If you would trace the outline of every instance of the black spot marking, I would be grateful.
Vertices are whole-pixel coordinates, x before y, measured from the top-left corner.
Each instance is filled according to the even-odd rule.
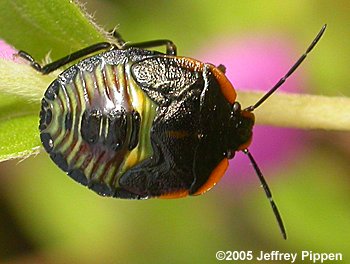
[[[50,156],[51,156],[51,159],[55,162],[57,166],[63,170],[63,171],[68,172],[68,164],[64,156],[60,153],[59,152],[55,153],[52,152]]]
[[[88,183],[88,181],[84,173],[79,169],[75,169],[71,170],[68,174],[71,178],[80,183],[86,186]]]
[[[45,150],[49,153],[51,153],[52,150],[54,145],[53,140],[50,134],[48,133],[41,133],[40,136],[42,144],[43,145]]]
[[[56,79],[49,87],[46,91],[44,95],[45,98],[52,101],[53,100],[55,99],[58,94],[60,86],[59,82]]]
[[[99,134],[101,122],[102,115],[100,111],[95,109],[90,112],[89,111],[85,111],[82,117],[81,132],[82,138],[87,142],[90,144],[94,144],[98,142],[99,138]]]
[[[125,112],[126,111],[119,111],[113,113],[108,116],[109,122],[109,124],[107,136],[105,140],[105,145],[115,151],[119,150],[124,144],[126,140],[127,132],[127,116]]]
[[[141,117],[139,113],[137,111],[133,111],[132,114],[132,129],[129,144],[128,149],[130,150],[134,149],[137,145],[139,141],[139,133],[141,121]]]
[[[47,127],[46,123],[45,122],[45,114],[46,112],[43,108],[40,112],[40,116],[39,127],[40,132],[46,129]]]
[[[45,117],[45,121],[47,125],[51,123],[52,119],[52,113],[51,109],[47,109],[46,112]]]
[[[49,106],[48,102],[43,98],[41,101],[42,108],[45,107],[45,108]]]
[[[73,123],[72,115],[71,113],[67,113],[65,117],[65,126],[66,130],[70,130],[72,127],[72,121]]]
[[[114,196],[114,190],[113,190],[107,185],[103,183],[93,182],[94,183],[90,183],[88,187],[92,190],[99,194],[99,195],[108,196]]]
[[[51,123],[52,119],[52,111],[49,107],[49,105],[46,100],[42,99],[41,109],[39,117],[40,117],[39,128],[40,132],[41,131],[45,130],[50,123]]]
[[[40,132],[46,129],[47,128],[46,124],[42,123],[40,123],[39,128],[39,130]]]

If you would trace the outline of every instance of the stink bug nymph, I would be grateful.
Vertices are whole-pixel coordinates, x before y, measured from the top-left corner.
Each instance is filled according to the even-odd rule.
[[[307,50],[291,68],[284,77],[255,104],[244,109],[236,101],[236,93],[232,85],[225,75],[225,68],[221,65],[217,67],[191,58],[177,56],[176,47],[170,40],[159,40],[133,44],[124,42],[119,35],[115,34],[117,44],[109,43],[97,43],[44,66],[40,66],[27,52],[19,51],[18,55],[28,61],[33,68],[43,74],[47,74],[75,60],[91,55],[63,71],[48,87],[41,102],[40,123],[39,127],[41,142],[53,161],[73,179],[101,195],[127,199],[174,198],[202,194],[212,188],[222,177],[228,166],[228,160],[234,157],[235,152],[242,151],[248,156],[259,178],[269,200],[284,238],[286,234],[282,220],[261,172],[248,149],[252,138],[252,130],[254,123],[253,111],[263,103],[272,93],[276,91],[301,63],[319,40],[326,29],[325,24]],[[158,46],[166,46],[166,54],[148,49]]]

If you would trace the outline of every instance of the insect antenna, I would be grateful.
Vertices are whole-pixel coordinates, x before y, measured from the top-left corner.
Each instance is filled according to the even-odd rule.
[[[326,29],[327,25],[328,24],[325,24],[312,42],[305,52],[296,62],[289,70],[285,75],[285,76],[280,79],[268,92],[253,105],[245,109],[246,110],[251,112],[255,110],[258,107],[270,96],[283,84],[286,80],[300,65],[315,46],[322,36]]]
[[[272,194],[266,181],[264,178],[262,173],[252,155],[248,149],[244,149],[243,152],[248,156],[255,171],[259,179],[267,197],[269,201],[276,218],[277,221],[281,232],[284,239],[287,239],[287,236],[283,221],[280,214],[276,204],[275,203],[273,199]]]

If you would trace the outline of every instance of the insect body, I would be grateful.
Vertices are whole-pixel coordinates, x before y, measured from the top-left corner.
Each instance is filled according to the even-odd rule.
[[[200,194],[211,188],[221,177],[227,164],[227,158],[231,158],[236,150],[241,149],[251,137],[254,116],[249,112],[242,112],[235,100],[235,91],[223,73],[212,65],[189,59],[170,56],[135,48],[129,48],[122,50],[114,49],[84,60],[63,72],[48,88],[42,101],[42,110],[40,116],[40,129],[42,143],[54,162],[74,179],[102,195],[127,198],[178,197],[190,194]]]
[[[165,40],[154,41],[131,45],[126,44],[118,37],[119,42],[125,44],[121,50],[111,43],[99,43],[42,67],[27,53],[20,51],[19,55],[28,60],[35,69],[46,74],[72,61],[103,49],[108,50],[85,59],[63,71],[51,84],[46,91],[42,102],[39,127],[42,144],[54,162],[73,179],[102,195],[122,198],[143,199],[154,197],[171,198],[202,194],[212,188],[222,177],[228,165],[228,160],[234,157],[235,152],[244,151],[250,159],[270,201],[284,237],[286,233],[281,218],[268,187],[256,163],[247,148],[251,142],[254,117],[252,111],[270,96],[300,64],[322,35],[325,29],[325,25],[306,52],[280,81],[262,98],[254,105],[243,110],[237,101],[234,88],[225,75],[223,66],[218,67],[189,58],[176,56],[176,47],[172,42]],[[163,45],[167,47],[167,54],[145,49],[149,47]]]

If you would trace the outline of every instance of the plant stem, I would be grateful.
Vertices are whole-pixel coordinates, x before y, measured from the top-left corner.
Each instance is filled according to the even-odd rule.
[[[259,124],[306,129],[342,130],[343,131],[350,130],[350,98],[344,97],[331,97],[316,95],[300,94],[286,93],[278,92],[269,98],[265,103],[255,110],[257,124]],[[238,92],[238,100],[241,101],[243,108],[256,102],[259,98],[263,96],[264,92]]]
[[[1,78],[0,83],[0,93],[12,95],[24,98],[31,102],[40,102],[41,99],[46,89],[49,85],[49,84],[58,76],[54,74],[44,75],[36,71],[27,64],[21,64],[13,62],[8,60],[0,59],[0,74]]]
[[[315,95],[285,93],[281,92],[277,92],[255,111],[257,124],[306,129],[343,130],[350,130],[350,98],[344,97],[331,97]],[[44,92],[53,79],[57,78],[57,73],[47,75],[43,75],[37,72],[26,64],[20,64],[10,61],[0,60],[0,74],[1,78],[0,87],[0,93],[8,94],[18,96],[26,99],[34,103],[39,103]],[[243,108],[254,104],[259,98],[263,96],[263,92],[250,91],[248,92],[238,91],[238,96],[237,100],[241,103]]]

